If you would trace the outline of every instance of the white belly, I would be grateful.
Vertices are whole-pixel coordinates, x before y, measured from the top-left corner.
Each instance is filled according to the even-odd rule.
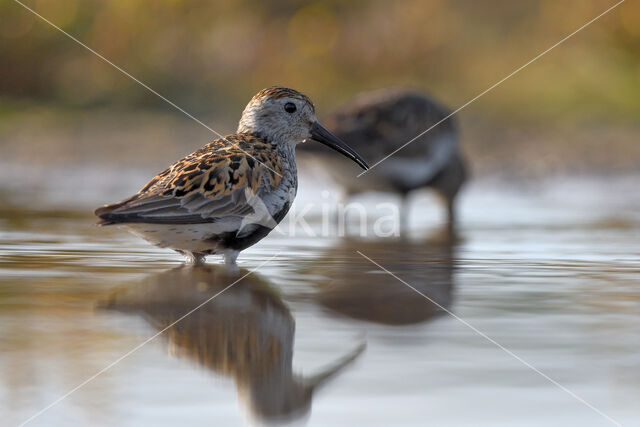
[[[230,221],[222,221],[218,223],[167,225],[169,224],[149,224],[139,223],[127,224],[125,228],[144,239],[153,245],[191,252],[218,252],[225,248],[217,246],[215,239],[209,240],[211,237],[231,231],[237,231],[241,222],[238,218]]]

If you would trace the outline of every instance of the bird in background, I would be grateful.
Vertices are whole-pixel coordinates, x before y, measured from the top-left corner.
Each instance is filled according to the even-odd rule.
[[[289,88],[274,86],[259,91],[250,101],[244,110],[236,133],[213,141],[172,165],[149,181],[138,193],[120,202],[103,206],[94,211],[100,219],[98,225],[121,225],[155,245],[173,249],[185,256],[188,263],[201,263],[207,255],[222,254],[227,265],[235,270],[238,253],[261,240],[285,217],[295,197],[298,183],[295,150],[296,144],[310,139],[321,143],[346,156],[366,170],[369,166],[354,150],[319,124],[317,120],[313,103],[306,95]]]
[[[361,94],[337,109],[325,121],[327,128],[338,137],[347,140],[357,152],[372,161],[385,159],[360,176],[339,159],[331,158],[319,147],[306,146],[304,150],[314,152],[314,161],[319,160],[324,168],[328,168],[337,184],[343,187],[347,198],[359,193],[370,191],[392,192],[400,195],[403,199],[402,228],[406,227],[408,211],[408,196],[412,191],[423,188],[433,188],[443,200],[447,210],[449,224],[453,225],[456,218],[456,198],[467,177],[467,168],[459,147],[457,126],[452,117],[445,119],[450,113],[447,108],[418,91],[402,88],[388,88]],[[442,120],[438,125],[404,147],[399,148]]]

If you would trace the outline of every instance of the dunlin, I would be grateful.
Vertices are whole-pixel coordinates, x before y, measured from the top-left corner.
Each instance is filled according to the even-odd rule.
[[[314,105],[307,96],[293,89],[275,86],[264,89],[254,96],[244,110],[236,133],[214,141],[175,163],[152,179],[136,194],[120,202],[97,208],[95,214],[101,219],[99,225],[120,224],[157,246],[171,248],[185,255],[190,263],[202,262],[207,254],[223,254],[227,264],[235,268],[238,253],[265,237],[287,214],[297,190],[297,176],[295,148],[298,143],[311,139],[326,145],[354,161],[366,170],[368,165],[355,151],[320,125],[316,118]]]
[[[362,94],[341,107],[326,119],[327,128],[338,137],[348,140],[355,150],[371,161],[377,161],[391,155],[369,171],[356,178],[353,169],[346,168],[344,163],[318,154],[322,150],[309,146],[304,149],[316,151],[314,158],[329,166],[333,177],[345,189],[347,197],[366,191],[380,191],[401,194],[404,206],[409,193],[414,190],[427,187],[434,189],[445,200],[450,224],[455,220],[455,199],[466,178],[466,167],[458,145],[458,135],[456,123],[449,118],[400,150],[393,152],[448,115],[449,111],[441,105],[418,91],[398,88],[390,88]],[[403,206],[403,218],[407,213],[407,207]]]

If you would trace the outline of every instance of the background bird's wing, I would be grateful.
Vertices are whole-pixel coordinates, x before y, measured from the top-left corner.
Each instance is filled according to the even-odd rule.
[[[121,202],[99,208],[94,213],[102,219],[101,225],[124,223],[189,224],[215,222],[227,217],[240,217],[251,214],[255,211],[247,199],[256,196],[260,197],[265,193],[277,187],[281,175],[280,160],[267,149],[253,150],[260,146],[261,140],[253,140],[251,144],[243,144],[245,149],[239,144],[230,145],[227,141],[218,140],[188,156],[170,167],[155,177],[135,195]],[[243,136],[242,141],[234,141],[239,135],[232,135],[232,142],[245,142],[253,137]]]
[[[417,156],[423,157],[433,151],[434,142],[440,135],[456,133],[454,118],[447,119],[410,144],[408,142],[446,117],[450,112],[438,102],[417,91],[401,88],[389,88],[363,94],[340,107],[325,119],[325,124],[330,131],[345,141],[356,151],[367,158],[379,160],[393,153],[398,157],[413,158]],[[302,146],[312,148],[314,143]],[[319,151],[325,147],[318,147]],[[401,151],[395,152],[402,147]]]

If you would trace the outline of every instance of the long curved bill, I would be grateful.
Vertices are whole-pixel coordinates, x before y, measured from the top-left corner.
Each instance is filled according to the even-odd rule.
[[[329,147],[354,161],[365,170],[369,169],[368,165],[364,160],[364,159],[345,143],[338,138],[323,127],[316,121],[311,128],[311,139],[321,143]]]

